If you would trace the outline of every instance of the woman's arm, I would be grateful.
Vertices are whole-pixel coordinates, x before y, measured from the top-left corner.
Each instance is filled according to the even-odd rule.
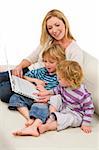
[[[29,60],[23,59],[20,64],[15,67],[12,71],[12,74],[17,76],[22,77],[23,75],[23,73],[22,69],[23,69],[31,65],[31,62],[27,61]]]
[[[15,67],[17,68],[13,69],[12,74],[17,76],[22,77],[23,76],[23,72],[22,69],[23,69],[30,66],[32,64],[37,62],[39,58],[39,55],[41,50],[41,46],[39,45],[36,49],[36,50],[32,52],[29,56],[22,60],[20,64]]]

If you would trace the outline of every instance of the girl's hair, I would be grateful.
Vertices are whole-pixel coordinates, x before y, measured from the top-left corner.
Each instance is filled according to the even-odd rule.
[[[81,67],[78,62],[74,61],[68,61],[64,60],[66,61],[61,61],[60,64],[59,63],[56,70],[57,74],[61,77],[59,78],[62,78],[68,81],[72,81],[72,83],[71,87],[74,89],[80,87],[81,84],[83,79],[83,72]]]
[[[45,44],[46,43],[51,40],[53,40],[53,39],[49,34],[47,30],[46,23],[47,25],[47,20],[51,18],[52,17],[56,17],[63,21],[64,24],[66,29],[67,30],[65,34],[66,38],[75,40],[70,31],[70,27],[67,19],[64,14],[60,11],[55,9],[54,9],[50,11],[46,14],[46,15],[43,21],[42,26],[42,30],[41,34],[40,43],[43,47]]]
[[[59,62],[65,60],[66,58],[64,49],[59,45],[57,44],[52,44],[44,50],[42,54],[42,58],[44,59],[44,57],[52,58],[53,60],[57,60]]]

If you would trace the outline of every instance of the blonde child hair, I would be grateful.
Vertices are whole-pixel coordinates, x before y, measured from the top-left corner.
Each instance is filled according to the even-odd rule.
[[[66,59],[65,52],[64,50],[60,45],[56,44],[52,44],[44,50],[42,54],[42,58],[44,59],[44,57],[48,57],[50,60],[50,58],[57,61],[59,63],[64,60]]]
[[[81,67],[78,62],[74,61],[67,60],[69,61],[66,60],[62,61],[61,60],[60,64],[58,64],[56,69],[57,75],[61,76],[59,77],[65,79],[67,81],[71,81],[72,83],[71,88],[76,89],[74,88],[79,88],[83,80],[83,71]]]

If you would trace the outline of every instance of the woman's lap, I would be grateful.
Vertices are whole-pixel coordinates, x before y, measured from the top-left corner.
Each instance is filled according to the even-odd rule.
[[[6,72],[0,72],[0,97],[1,101],[8,103],[10,98],[12,95],[13,94],[15,93],[13,91],[12,93],[10,82],[9,75],[8,71],[4,71]],[[23,74],[27,72],[28,70],[28,68],[24,68],[23,70]]]
[[[4,82],[5,81],[9,81],[9,76],[8,71],[4,71],[6,72],[0,72],[0,83]]]
[[[11,89],[10,81],[4,81],[0,83],[0,97],[1,101],[8,103],[10,98],[13,93]]]

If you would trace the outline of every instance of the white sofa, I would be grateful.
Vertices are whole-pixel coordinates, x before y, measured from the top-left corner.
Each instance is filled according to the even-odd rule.
[[[84,68],[86,79],[85,77],[85,82],[87,86],[87,87],[92,94],[92,97],[94,102],[95,108],[95,112],[92,123],[93,130],[91,134],[86,134],[79,128],[69,128],[63,131],[59,132],[53,131],[42,134],[40,137],[33,137],[29,136],[23,137],[24,136],[19,137],[15,137],[11,134],[13,130],[14,131],[23,127],[25,120],[18,112],[8,110],[7,106],[8,105],[0,101],[0,147],[1,145],[0,150],[47,150],[99,150],[99,91],[98,93],[99,89],[99,61],[95,59],[95,58],[84,52]]]

